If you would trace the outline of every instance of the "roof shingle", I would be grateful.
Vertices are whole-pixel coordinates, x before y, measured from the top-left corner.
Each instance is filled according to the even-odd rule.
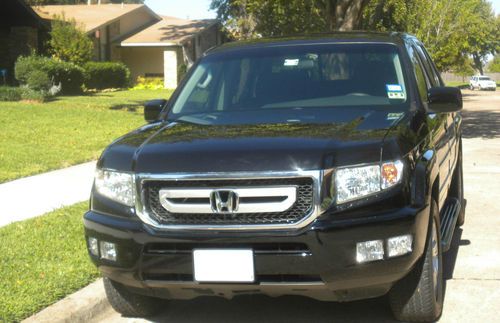
[[[45,19],[53,19],[55,16],[64,15],[66,19],[74,19],[77,23],[82,24],[86,32],[91,32],[103,25],[107,24],[126,14],[143,7],[147,7],[141,4],[102,4],[100,5],[58,5],[34,6],[33,8],[38,15]]]

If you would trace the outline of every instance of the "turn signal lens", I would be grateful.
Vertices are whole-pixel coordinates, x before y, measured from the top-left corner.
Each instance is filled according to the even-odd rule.
[[[389,162],[382,164],[381,173],[381,181],[382,179],[381,185],[382,189],[388,188],[396,184],[401,180],[403,168],[403,163],[399,160],[393,162]]]

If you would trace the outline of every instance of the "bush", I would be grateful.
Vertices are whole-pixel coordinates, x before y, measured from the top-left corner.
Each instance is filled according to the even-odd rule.
[[[93,54],[94,46],[92,41],[84,30],[83,26],[78,26],[74,19],[66,20],[64,16],[57,16],[53,18],[50,34],[51,37],[48,43],[53,56],[61,60],[74,63],[80,65],[91,60]]]
[[[47,91],[52,87],[52,83],[48,75],[48,73],[42,70],[35,70],[28,74],[26,82],[27,87],[33,90],[38,91]]]
[[[21,95],[22,93],[22,89],[18,87],[14,87],[0,86],[0,101],[18,101],[22,99]]]
[[[129,86],[130,80],[130,71],[123,63],[113,62],[89,62],[84,66],[85,74],[85,88],[92,89],[124,88]]]
[[[61,61],[51,58],[33,55],[19,57],[15,65],[15,78],[23,85],[28,85],[28,80],[34,71],[41,71],[47,73],[50,81],[56,85],[61,84],[61,94],[77,94],[81,93],[84,79],[84,72],[82,68],[74,64]]]
[[[43,102],[47,100],[50,96],[48,92],[44,90],[36,90],[26,87],[22,87],[21,96],[22,99],[25,100]]]

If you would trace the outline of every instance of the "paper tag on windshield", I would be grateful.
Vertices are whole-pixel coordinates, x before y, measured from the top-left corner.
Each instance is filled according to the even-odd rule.
[[[299,59],[285,59],[284,64],[284,66],[298,66],[299,62]]]
[[[386,84],[386,88],[388,97],[390,99],[405,99],[405,94],[401,85],[397,84]]]

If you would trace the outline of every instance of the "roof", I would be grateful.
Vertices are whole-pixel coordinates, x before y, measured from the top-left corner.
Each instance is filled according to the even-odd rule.
[[[179,45],[194,35],[219,22],[216,20],[189,20],[166,16],[163,16],[161,20],[155,24],[135,34],[121,42],[121,46],[158,46]]]
[[[228,50],[235,50],[249,48],[259,48],[281,46],[288,46],[308,44],[313,44],[351,42],[373,42],[390,43],[399,45],[403,44],[405,38],[414,37],[405,33],[391,32],[381,32],[359,31],[349,31],[347,32],[337,32],[303,35],[279,37],[263,38],[226,43],[218,47],[213,49],[207,53],[215,53]]]
[[[142,8],[148,10],[153,17],[160,18],[148,7],[141,4],[115,4],[87,5],[84,4],[80,5],[58,5],[36,6],[32,8],[43,18],[51,20],[55,16],[64,14],[66,19],[73,19],[78,23],[83,24],[85,31],[89,33],[97,29],[102,26],[110,23],[129,13]]]
[[[33,27],[47,29],[48,25],[31,7],[26,4],[24,0],[4,0],[2,3],[2,9],[0,12],[0,26],[24,26],[28,25]]]

